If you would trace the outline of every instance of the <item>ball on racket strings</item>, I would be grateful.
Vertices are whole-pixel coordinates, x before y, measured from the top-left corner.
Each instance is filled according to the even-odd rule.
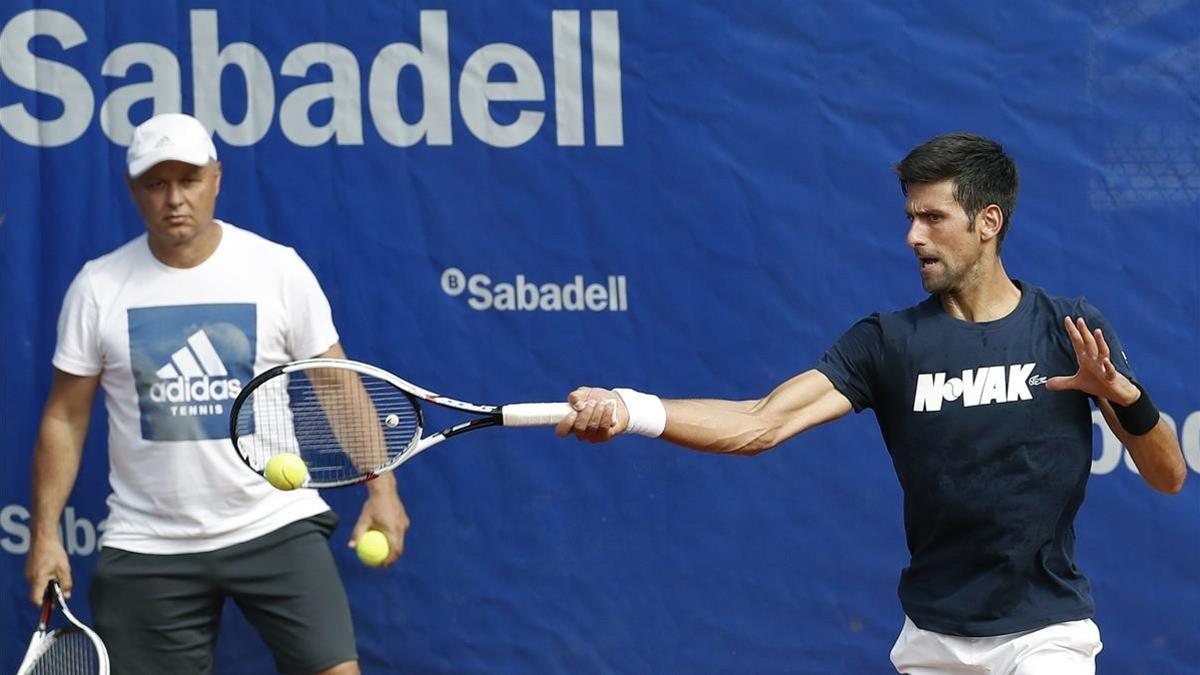
[[[379,567],[388,557],[390,549],[386,536],[378,530],[368,530],[358,541],[355,548],[358,557],[363,564],[369,567]]]
[[[269,483],[277,489],[287,491],[301,487],[308,478],[309,474],[306,465],[298,455],[290,453],[280,453],[272,457],[268,462],[264,471],[264,475]]]

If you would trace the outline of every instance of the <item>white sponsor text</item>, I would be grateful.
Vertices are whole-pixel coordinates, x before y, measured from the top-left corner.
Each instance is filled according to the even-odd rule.
[[[487,274],[475,274],[468,276],[458,268],[448,268],[441,274],[441,287],[446,294],[455,297],[465,292],[469,295],[468,304],[474,310],[519,311],[628,311],[626,280],[625,275],[609,275],[604,283],[585,283],[583,275],[575,275],[572,281],[564,284],[532,282],[519,273],[512,282],[494,282]]]
[[[391,146],[408,147],[423,142],[431,146],[451,145],[454,84],[451,73],[449,15],[445,10],[420,10],[418,43],[394,42],[377,51],[364,74],[355,53],[342,44],[315,41],[292,48],[279,66],[279,78],[307,78],[311,68],[332,73],[328,81],[295,85],[278,104],[278,122],[283,135],[297,145],[363,145],[365,119],[373,124],[380,137]],[[96,107],[96,93],[86,75],[66,62],[34,53],[30,46],[37,38],[54,40],[70,61],[72,50],[90,39],[83,27],[70,15],[53,9],[30,9],[14,16],[0,30],[0,70],[12,85],[58,99],[63,112],[46,120],[19,102],[0,107],[0,128],[17,141],[33,146],[54,147],[74,142],[90,127]],[[178,41],[189,46],[194,114],[223,141],[234,146],[254,145],[266,135],[276,118],[277,80],[261,48],[249,42],[219,42],[217,10],[197,9],[189,11],[189,34]],[[558,146],[585,146],[585,72],[590,73],[592,135],[595,146],[624,146],[618,11],[590,10],[590,69],[585,69],[580,10],[553,10],[550,17],[555,137]],[[457,78],[457,108],[470,134],[488,145],[508,148],[526,143],[541,130],[548,110],[543,69],[527,50],[509,43],[491,43],[477,48],[467,57]],[[128,145],[132,135],[131,107],[142,101],[152,101],[154,113],[182,112],[182,58],[161,44],[138,42],[117,46],[102,60],[100,74],[115,81],[99,88],[108,94],[99,106],[99,122],[106,137],[120,145]],[[236,71],[245,84],[245,114],[241,120],[227,120],[222,102],[222,79],[227,70]],[[404,100],[400,84],[402,75],[420,77],[420,101]],[[311,108],[330,100],[333,112],[327,123],[318,125],[309,118]],[[149,69],[150,79],[122,85],[119,80],[141,66]],[[517,111],[512,121],[498,122],[491,109],[497,103]],[[497,67],[512,73],[507,79],[490,79]],[[364,120],[362,80],[365,76],[367,116]],[[419,119],[403,111],[421,109]]]

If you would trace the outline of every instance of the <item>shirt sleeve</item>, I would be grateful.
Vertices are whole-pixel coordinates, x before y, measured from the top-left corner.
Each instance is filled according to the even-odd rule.
[[[322,354],[340,340],[333,322],[331,307],[313,272],[293,249],[288,249],[285,295],[287,322],[287,350],[292,359],[311,358]]]
[[[882,350],[882,330],[878,314],[873,314],[856,323],[835,342],[818,362],[816,369],[827,377],[838,391],[851,402],[856,412],[873,407],[876,401],[879,366]]]
[[[103,354],[98,341],[98,328],[99,314],[91,282],[89,265],[85,265],[76,276],[66,292],[57,325],[57,345],[52,360],[53,367],[67,373],[80,376],[91,376],[99,374],[103,368]]]

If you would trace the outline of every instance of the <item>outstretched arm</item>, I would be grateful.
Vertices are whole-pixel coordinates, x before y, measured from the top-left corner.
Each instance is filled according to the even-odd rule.
[[[1148,429],[1126,429],[1113,406],[1131,409],[1137,404],[1152,405],[1142,390],[1114,367],[1110,358],[1110,349],[1100,329],[1090,330],[1083,318],[1066,317],[1064,322],[1065,328],[1076,353],[1079,369],[1075,375],[1050,378],[1045,385],[1048,390],[1078,390],[1095,397],[1108,426],[1129,451],[1143,478],[1152,488],[1173,495],[1181,490],[1187,471],[1177,437],[1161,417],[1155,417]]]
[[[788,380],[761,399],[745,401],[713,400],[668,400],[663,402],[666,412],[666,422],[661,438],[678,445],[700,451],[713,453],[752,455],[768,450],[807,429],[843,416],[853,410],[850,401],[836,389],[825,375],[815,370],[809,370]],[[575,411],[555,428],[558,435],[574,434],[578,439],[593,442],[606,441],[625,431],[629,424],[629,412],[622,398],[611,390],[586,387],[572,391],[568,398]]]

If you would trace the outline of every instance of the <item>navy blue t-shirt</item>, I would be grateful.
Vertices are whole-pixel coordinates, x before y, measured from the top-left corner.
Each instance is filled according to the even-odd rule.
[[[1017,632],[1092,616],[1094,607],[1089,582],[1074,563],[1074,518],[1083,500],[1092,459],[1092,416],[1087,395],[1077,391],[1048,392],[1043,384],[1048,377],[1074,374],[1079,366],[1063,324],[1063,316],[1084,317],[1090,329],[1100,328],[1112,352],[1112,361],[1119,371],[1133,379],[1117,337],[1101,314],[1084,300],[1055,297],[1038,288],[1015,281],[1022,294],[1018,305],[1008,316],[991,322],[971,323],[949,316],[935,296],[901,312],[871,315],[855,324],[832,346],[816,366],[858,410],[873,408],[904,493],[904,520],[911,563],[901,574],[898,594],[906,614],[921,628],[951,635],[984,636]]]

